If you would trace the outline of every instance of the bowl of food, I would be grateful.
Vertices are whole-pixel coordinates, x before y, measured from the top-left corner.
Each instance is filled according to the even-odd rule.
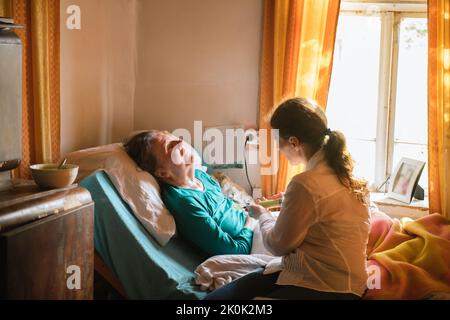
[[[36,164],[30,166],[32,176],[37,185],[43,188],[48,189],[62,188],[67,187],[73,184],[76,179],[78,172],[79,167],[77,165],[69,164],[60,165],[54,164]]]

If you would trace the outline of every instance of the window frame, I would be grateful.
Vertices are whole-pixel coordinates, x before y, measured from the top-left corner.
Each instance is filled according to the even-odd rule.
[[[395,168],[393,163],[394,149],[396,101],[397,95],[398,65],[400,25],[402,19],[409,18],[427,18],[427,4],[422,1],[405,3],[367,2],[363,1],[353,2],[346,1],[341,4],[340,15],[377,16],[381,17],[380,57],[378,90],[376,138],[375,165],[375,179],[374,184],[380,189],[376,191],[387,192],[388,184],[384,184]]]
[[[392,54],[392,66],[391,91],[388,126],[389,128],[387,140],[387,158],[386,177],[392,175],[395,165],[393,162],[395,139],[395,125],[396,107],[397,93],[398,71],[399,42],[400,30],[400,26],[402,19],[409,18],[427,18],[427,13],[413,12],[396,12],[394,15],[394,32]],[[428,186],[424,186],[424,189],[428,190]]]

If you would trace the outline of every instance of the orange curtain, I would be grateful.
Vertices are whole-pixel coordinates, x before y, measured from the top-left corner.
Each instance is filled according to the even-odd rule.
[[[429,131],[429,197],[430,213],[438,212],[450,219],[450,0],[428,0],[429,48]]]
[[[270,129],[270,116],[274,109],[283,99],[296,96],[309,98],[315,100],[322,106],[326,106],[328,92],[331,74],[335,38],[340,5],[340,0],[266,0],[264,11],[263,44],[261,75],[261,88],[259,121],[261,129]],[[299,172],[300,168],[290,166],[284,156],[280,155],[278,173],[273,175],[262,175],[262,186],[263,194],[267,196],[285,190],[287,183],[294,174]],[[270,154],[270,142],[268,145]]]
[[[11,8],[11,4],[10,0],[0,0],[0,17],[8,17],[10,16]]]
[[[25,25],[24,29],[16,31],[23,44],[23,94],[22,128],[23,132],[22,151],[22,164],[14,174],[15,177],[30,178],[29,165],[34,163],[53,162],[58,160],[60,149],[60,113],[59,80],[59,55],[60,45],[59,22],[59,0],[0,0],[0,11],[14,19],[15,23]]]

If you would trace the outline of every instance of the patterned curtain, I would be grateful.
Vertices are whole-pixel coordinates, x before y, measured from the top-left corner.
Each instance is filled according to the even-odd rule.
[[[283,99],[293,97],[305,97],[315,100],[325,109],[331,76],[333,54],[340,4],[340,0],[266,0],[264,11],[263,48],[261,74],[260,118],[259,120],[260,128],[270,130],[270,116],[274,109]],[[301,168],[290,166],[284,156],[280,155],[278,173],[273,175],[261,175],[263,194],[267,196],[285,190],[288,180],[295,174],[300,172]],[[270,155],[270,143],[267,143]]]
[[[58,160],[60,149],[60,133],[59,56],[60,49],[59,18],[60,0],[0,0],[0,13],[14,18],[15,23],[27,26],[16,31],[23,44],[23,106],[22,119],[23,137],[22,162],[20,167],[14,173],[14,177],[29,178],[29,165],[35,163],[54,162]]]
[[[438,212],[450,219],[450,0],[428,0],[429,46],[429,146],[429,189],[430,213]]]

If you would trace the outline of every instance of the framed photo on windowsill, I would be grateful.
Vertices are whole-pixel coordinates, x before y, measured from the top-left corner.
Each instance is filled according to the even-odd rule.
[[[398,164],[396,168],[391,177],[391,182],[388,189],[388,197],[398,200],[402,202],[410,204],[412,200],[413,196],[418,184],[419,179],[425,165],[425,162],[407,158],[402,158]]]

